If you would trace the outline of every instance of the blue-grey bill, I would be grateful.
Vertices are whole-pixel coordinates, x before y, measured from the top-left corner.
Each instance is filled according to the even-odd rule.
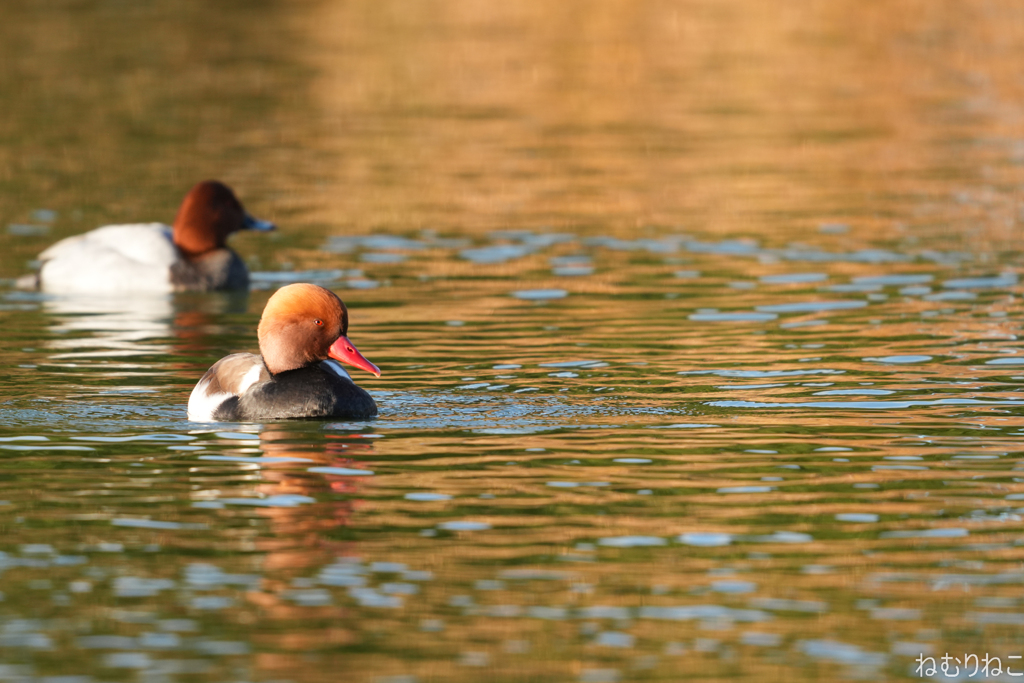
[[[263,231],[268,231],[275,230],[276,226],[271,222],[258,219],[246,213],[244,219],[244,225],[246,230]]]

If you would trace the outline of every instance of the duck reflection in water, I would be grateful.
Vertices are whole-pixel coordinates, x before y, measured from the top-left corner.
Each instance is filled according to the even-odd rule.
[[[44,347],[58,352],[49,356],[52,361],[82,361],[132,357],[189,354],[207,349],[206,343],[213,334],[225,332],[222,326],[210,327],[226,313],[241,313],[247,309],[248,293],[226,293],[202,295],[160,295],[125,297],[41,295],[43,312],[54,319],[49,329],[55,338],[48,340]],[[131,366],[136,368],[179,367],[172,363],[149,363]]]
[[[334,560],[337,556],[354,554],[353,542],[337,539],[334,533],[338,528],[351,526],[355,515],[363,505],[357,496],[372,485],[373,478],[366,462],[373,457],[373,441],[355,435],[324,433],[321,423],[289,422],[270,426],[259,432],[261,456],[245,462],[248,467],[256,466],[243,490],[236,489],[230,497],[235,504],[245,499],[277,503],[254,505],[251,513],[270,522],[266,532],[249,540],[252,549],[265,554],[262,565],[268,570],[279,570],[300,575],[303,569],[321,566]]]
[[[222,530],[220,553],[243,555],[251,567],[258,568],[261,589],[246,591],[244,600],[258,612],[244,608],[237,611],[239,623],[260,621],[261,643],[276,655],[259,658],[254,665],[267,676],[279,678],[294,665],[293,654],[349,645],[360,640],[359,626],[351,623],[351,609],[334,604],[324,591],[313,590],[315,575],[342,559],[360,555],[356,541],[342,539],[343,528],[356,526],[362,502],[358,497],[373,485],[373,476],[333,474],[330,470],[367,472],[364,462],[373,456],[373,442],[358,435],[323,433],[323,422],[289,422],[262,428],[238,425],[238,438],[219,441],[229,447],[214,457],[224,464],[215,482],[207,475],[203,480],[209,488],[192,492],[193,506],[205,508],[209,526]],[[313,593],[313,602],[296,603],[296,594]],[[218,431],[217,436],[230,437],[225,431]]]

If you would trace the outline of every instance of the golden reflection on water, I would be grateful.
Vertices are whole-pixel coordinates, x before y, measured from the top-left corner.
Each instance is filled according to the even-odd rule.
[[[324,4],[311,26],[314,100],[337,131],[354,128],[360,134],[327,137],[340,160],[322,220],[353,217],[353,227],[456,227],[463,231],[517,225],[595,226],[627,231],[649,223],[712,232],[800,236],[827,220],[855,220],[877,238],[893,233],[895,222],[927,225],[936,209],[949,221],[951,192],[980,190],[979,184],[1007,185],[1020,181],[1019,103],[1022,87],[1017,75],[1024,25],[1020,10],[977,3],[897,3],[878,8],[862,3],[802,3],[780,7],[751,2],[647,2],[520,4],[501,8],[478,2],[437,3],[410,12],[400,4]],[[985,204],[1002,240],[1018,219],[1013,198],[997,189]],[[956,218],[977,217],[965,206]]]
[[[364,382],[381,398],[382,419],[373,425],[266,424],[254,442],[182,423],[184,397],[212,358],[254,346],[253,328],[267,291],[236,299],[180,297],[134,313],[5,295],[3,405],[17,440],[3,441],[5,561],[2,646],[46,673],[131,671],[103,648],[70,647],[69,612],[86,633],[142,638],[158,615],[194,618],[197,632],[167,658],[203,660],[203,680],[334,680],[341,670],[368,682],[392,674],[419,680],[678,680],[679,671],[720,678],[823,680],[840,674],[900,678],[914,648],[978,651],[1017,643],[1021,547],[1018,502],[1019,374],[990,360],[1014,359],[1021,309],[1018,283],[949,286],[948,278],[1013,270],[1022,217],[1024,10],[1015,3],[963,2],[601,2],[274,2],[36,3],[20,0],[0,6],[0,276],[15,277],[47,242],[106,222],[169,220],[184,189],[206,176],[226,180],[254,212],[277,221],[280,233],[233,241],[254,270],[343,269],[355,340],[387,373]],[[327,237],[380,232],[421,240],[399,263],[366,261],[367,250],[322,249]],[[573,232],[567,240],[489,264],[459,254],[484,242],[518,249],[523,237],[487,235],[495,229]],[[865,302],[863,309],[765,313],[766,305],[825,299]],[[89,556],[86,565],[33,566],[36,542]],[[926,277],[920,290],[858,286],[857,278],[892,273]],[[178,582],[151,595],[118,594],[116,581],[138,575]],[[26,650],[23,630],[52,635],[77,661]],[[641,610],[697,605],[728,606],[719,615],[637,618]],[[186,575],[203,562],[249,579],[203,587]],[[166,431],[193,451],[94,435]],[[697,240],[618,246],[586,237],[660,238],[687,233]],[[366,580],[369,594],[315,580],[324,565],[341,562],[332,580]],[[550,258],[584,258],[593,275],[557,276]],[[856,648],[817,656],[800,649],[824,637]],[[569,296],[538,301],[508,296],[519,289],[565,289]],[[204,460],[202,456],[307,458],[311,463]],[[308,467],[368,467],[372,477],[310,472]],[[561,376],[551,362],[603,360]],[[757,238],[725,252],[707,252],[724,238]],[[78,594],[64,585],[85,575],[96,587]],[[929,358],[899,366],[877,359],[912,354]],[[225,498],[303,501],[267,507]],[[384,594],[400,577],[419,592]],[[764,280],[801,269],[811,280]],[[719,313],[761,317],[715,322]],[[208,611],[204,598],[234,599]]]
[[[239,240],[273,267],[297,258],[311,263],[310,237],[382,229],[404,233],[426,228],[470,234],[510,226],[629,232],[646,225],[800,240],[828,221],[856,221],[859,239],[889,239],[905,228],[919,235],[970,235],[971,245],[1003,250],[1017,235],[1024,149],[1019,134],[1024,18],[1014,4],[896,2],[881,8],[854,2],[767,6],[757,3],[649,0],[501,6],[471,1],[426,4],[320,2],[231,5],[180,1],[129,7],[111,2],[61,8],[17,1],[0,10],[0,89],[7,104],[0,155],[0,218],[27,223],[31,208],[52,208],[61,213],[53,237],[107,222],[169,219],[183,188],[203,177],[221,177],[284,229],[274,246]],[[22,258],[45,242],[6,237]],[[5,274],[21,270],[22,262],[6,260]]]

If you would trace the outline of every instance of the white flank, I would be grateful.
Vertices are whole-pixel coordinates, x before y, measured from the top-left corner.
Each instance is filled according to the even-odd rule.
[[[202,380],[194,388],[189,399],[187,413],[187,419],[196,422],[215,422],[214,413],[227,399],[231,398],[232,394],[221,392],[209,394],[207,390],[210,380]]]
[[[171,227],[158,223],[107,226],[62,240],[45,250],[39,257],[43,264],[40,274],[42,290],[53,293],[166,293],[171,291],[170,268],[180,258],[171,238]]]

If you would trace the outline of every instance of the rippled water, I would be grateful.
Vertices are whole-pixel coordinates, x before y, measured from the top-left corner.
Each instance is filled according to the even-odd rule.
[[[974,2],[964,15],[898,3],[884,19],[856,2],[769,17],[758,3],[612,3],[581,20],[537,2],[499,11],[461,2],[430,16],[316,1],[302,11],[268,2],[245,16],[226,6],[193,23],[199,4],[161,3],[124,13],[113,4],[45,10],[26,2],[0,10],[0,25],[32,29],[0,91],[21,93],[7,124],[16,141],[1,156],[2,274],[14,278],[44,243],[106,221],[169,218],[182,185],[215,172],[233,184],[254,212],[276,219],[281,233],[235,240],[254,272],[253,293],[104,301],[0,290],[0,466],[0,681],[442,681],[915,680],[918,656],[964,655],[995,655],[1019,673],[1024,617],[1023,353],[1018,338],[1024,290],[1018,279],[1022,173],[1019,116],[1020,12]],[[269,293],[289,281],[313,281],[336,289],[351,307],[351,337],[384,376],[357,375],[381,407],[373,422],[187,423],[184,403],[198,376],[221,355],[255,348],[255,326]],[[74,113],[56,103],[42,122],[29,109],[55,95],[84,104],[105,146],[80,138]],[[189,58],[155,37],[158,26],[201,51]],[[145,45],[147,58],[122,72],[118,57]],[[869,37],[834,32],[854,20],[874,27]],[[790,99],[768,96],[796,76]],[[85,157],[103,174],[78,170]]]

